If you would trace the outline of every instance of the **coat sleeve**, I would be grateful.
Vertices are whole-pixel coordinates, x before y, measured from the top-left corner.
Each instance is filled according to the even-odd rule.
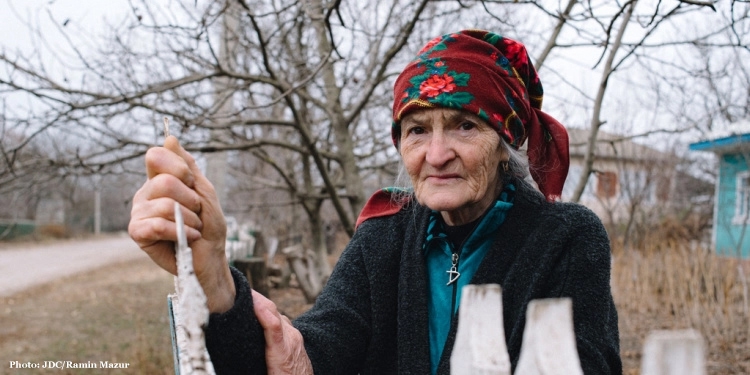
[[[312,308],[292,322],[303,336],[305,348],[316,374],[357,374],[364,361],[370,334],[370,310],[369,285],[361,252],[357,251],[356,234],[338,261],[328,282]],[[265,342],[262,328],[254,314],[251,294],[246,278],[237,270],[232,268],[237,294],[234,307],[225,313],[211,315],[206,335],[207,347],[217,374],[266,374],[265,351]]]
[[[565,259],[561,297],[572,297],[574,326],[580,361],[585,374],[622,374],[622,366],[619,350],[618,318],[610,287],[611,261],[611,252],[607,233],[598,217],[587,209],[582,207],[570,219],[572,234],[567,245],[569,250]]]
[[[266,374],[265,351],[265,342],[263,334],[263,330],[254,313],[250,288],[246,279],[238,269],[231,268],[236,290],[235,303],[229,311],[221,314],[211,314],[206,331],[206,345],[217,375],[250,374]]]
[[[339,259],[324,289],[317,299],[313,308],[303,314],[292,323],[302,334],[305,341],[305,347],[316,374],[358,374],[364,364],[372,332],[371,327],[371,294],[367,268],[362,253],[360,235],[363,230],[359,228]]]

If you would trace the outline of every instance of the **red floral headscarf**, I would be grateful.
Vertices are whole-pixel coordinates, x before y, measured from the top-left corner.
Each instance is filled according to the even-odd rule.
[[[392,139],[397,148],[401,134],[400,121],[408,114],[419,109],[440,107],[461,109],[477,115],[496,129],[498,133],[508,144],[517,149],[529,138],[528,151],[531,175],[546,198],[551,201],[559,199],[568,172],[569,162],[568,136],[564,126],[541,110],[543,92],[541,83],[533,66],[530,62],[524,44],[483,30],[465,30],[458,33],[444,35],[427,43],[418,54],[417,58],[406,67],[396,80],[394,88]]]

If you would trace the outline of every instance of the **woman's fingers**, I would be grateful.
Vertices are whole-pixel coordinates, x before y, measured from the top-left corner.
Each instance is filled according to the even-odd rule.
[[[165,218],[171,221],[176,221],[174,206],[174,200],[169,198],[158,198],[151,200],[151,205],[146,205],[142,208],[143,210],[142,215],[145,217],[160,217]],[[187,208],[181,204],[179,207],[185,225],[200,232],[203,225],[197,213],[192,209]]]
[[[142,247],[151,245],[160,241],[170,241],[174,242],[178,240],[176,224],[174,220],[173,213],[170,213],[171,217],[149,216],[134,217],[129,224],[129,232],[134,241]],[[186,223],[184,228],[188,242],[192,242],[201,238],[201,234],[200,230],[196,228],[201,223]],[[186,210],[182,209],[183,213],[187,218],[192,216],[184,214]],[[198,219],[192,218],[191,221],[196,222]],[[193,217],[195,217],[195,213],[191,213]]]
[[[275,304],[264,296],[252,289],[252,294],[255,313],[262,327],[263,327],[265,336],[266,336],[267,346],[273,346],[283,343],[284,335],[281,316]]]
[[[186,234],[189,241],[194,241],[200,238],[203,227],[203,223],[196,211],[200,210],[200,197],[192,190],[183,184],[173,176],[162,174],[148,180],[140,190],[134,195],[129,232],[132,238],[145,250],[144,246],[149,246],[160,241],[177,241],[175,222],[174,201],[180,202],[180,207],[186,228]]]
[[[153,147],[147,151],[145,161],[147,173],[147,177],[150,179],[160,174],[164,174],[173,175],[189,187],[192,188],[195,183],[195,178],[191,169],[188,165],[188,161],[184,159],[184,155],[166,147]],[[181,148],[175,137],[171,136],[165,141],[165,145],[177,144],[177,147]],[[190,158],[194,164],[194,159]]]
[[[165,139],[164,147],[154,147],[146,153],[146,166],[148,179],[134,197],[129,230],[131,236],[146,253],[161,267],[172,273],[176,272],[173,242],[177,239],[174,221],[173,202],[178,202],[181,207],[189,244],[193,251],[193,258],[195,273],[207,296],[209,311],[214,312],[224,312],[231,308],[234,302],[235,294],[234,282],[225,257],[226,223],[213,186],[202,174],[194,159],[179,143],[175,137],[170,136]]]
[[[266,358],[268,374],[313,374],[312,366],[304,347],[304,340],[300,332],[292,326],[291,321],[286,317],[280,314],[275,304],[260,294],[253,290],[252,294],[255,314],[264,330],[264,334],[266,341]]]
[[[148,180],[136,194],[134,197],[134,203],[136,200],[145,201],[152,201],[159,198],[169,198],[179,203],[191,211],[196,213],[200,213],[202,204],[201,198],[196,191],[186,185],[175,176],[168,174],[158,174]]]
[[[143,218],[136,220],[131,220],[129,227],[129,231],[132,238],[145,250],[144,246],[149,246],[161,241],[171,241],[173,242],[177,240],[177,232],[175,222],[163,218],[153,217],[149,218]],[[186,233],[192,229],[193,228],[186,228]]]
[[[146,157],[147,174],[149,178],[134,196],[130,222],[128,227],[128,231],[131,237],[138,245],[158,265],[171,273],[176,274],[176,265],[174,251],[174,244],[177,240],[177,230],[175,221],[174,202],[178,202],[184,220],[186,236],[189,242],[197,241],[202,237],[201,232],[203,224],[199,216],[201,205],[200,197],[190,186],[195,183],[192,173],[184,160],[167,149],[158,147],[150,149]]]
[[[191,173],[198,171],[200,173],[198,169],[194,157],[183,148],[180,144],[178,139],[174,136],[170,136],[165,139],[164,145],[164,149],[171,151],[173,153],[183,161],[188,169]]]
[[[131,219],[128,226],[128,232],[136,244],[158,265],[172,274],[176,274],[176,261],[174,251],[174,245],[177,240],[177,232],[174,209],[174,200],[170,198],[158,198],[151,200],[146,200],[143,193],[138,192],[134,198],[131,213]],[[200,230],[204,226],[196,213],[180,205],[180,209],[183,217],[186,237],[189,243],[199,240],[202,236]]]
[[[210,241],[216,241],[223,244],[226,236],[226,225],[222,210],[213,184],[206,178],[200,170],[193,156],[183,148],[175,137],[171,136],[165,140],[164,149],[170,151],[179,157],[184,163],[185,167],[189,170],[194,185],[190,186],[200,199],[201,206],[199,211],[195,211],[199,214],[204,223],[203,237]]]

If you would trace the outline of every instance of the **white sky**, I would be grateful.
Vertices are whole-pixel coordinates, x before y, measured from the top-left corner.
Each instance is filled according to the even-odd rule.
[[[3,31],[0,35],[0,48],[9,51],[21,50],[27,52],[32,40],[32,35],[27,25],[39,26],[47,39],[54,42],[54,36],[59,34],[53,23],[56,21],[61,24],[68,19],[67,27],[87,30],[92,35],[100,34],[106,21],[115,22],[127,16],[130,11],[130,7],[127,0],[0,0],[0,10],[0,23]]]
[[[14,56],[17,52],[30,55],[34,50],[32,44],[34,39],[29,27],[38,28],[42,31],[44,41],[50,46],[62,46],[67,44],[57,27],[68,21],[65,28],[70,29],[70,35],[82,35],[86,38],[101,36],[107,22],[117,24],[126,17],[134,17],[128,0],[0,0],[0,5],[3,10],[0,14],[0,23],[3,31],[0,35],[0,51]],[[548,66],[539,72],[546,81],[553,81],[549,70],[553,65],[555,70],[566,71],[565,75],[578,86],[593,85],[598,81],[599,76],[589,71],[584,78],[574,78],[583,71],[588,71],[589,66],[565,66],[575,63],[557,60],[547,62]],[[553,105],[555,91],[548,85],[544,85],[548,92],[546,109],[551,109],[549,105]],[[617,83],[615,79],[607,95],[615,95]],[[653,122],[655,119],[640,119],[646,121],[631,121],[635,123]],[[89,39],[76,44],[80,46],[93,40]],[[571,109],[575,112],[580,112],[580,109]],[[565,110],[564,106],[555,110]],[[576,126],[589,124],[585,122]],[[625,94],[617,97],[627,97]],[[604,129],[610,131],[615,129]]]

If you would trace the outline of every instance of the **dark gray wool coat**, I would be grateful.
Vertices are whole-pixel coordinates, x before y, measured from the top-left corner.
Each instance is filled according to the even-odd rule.
[[[422,249],[429,209],[415,204],[394,215],[369,219],[360,225],[338,262],[325,288],[313,308],[292,322],[303,335],[306,349],[316,374],[430,374],[427,304],[428,296],[426,269]],[[616,311],[610,289],[610,251],[608,237],[598,217],[581,205],[565,203],[547,203],[542,195],[523,182],[517,181],[518,191],[512,208],[497,234],[497,240],[486,256],[472,280],[474,284],[499,283],[503,289],[504,328],[511,361],[514,369],[520,354],[527,305],[532,299],[572,297],[577,348],[585,374],[622,374]],[[207,331],[207,347],[218,374],[266,374],[262,329],[254,315],[247,280],[233,269],[237,292],[234,308],[225,313],[211,316]],[[439,368],[438,374],[449,374],[449,361],[455,337],[458,318],[454,318]]]

